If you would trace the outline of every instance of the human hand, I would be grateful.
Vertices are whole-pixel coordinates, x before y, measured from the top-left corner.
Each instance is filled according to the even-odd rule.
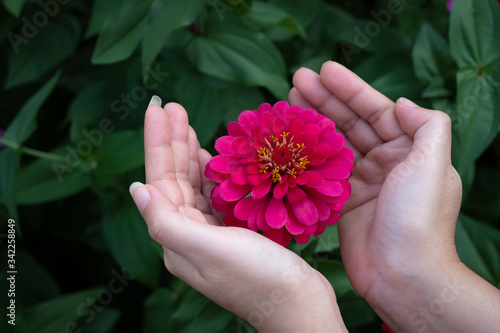
[[[390,312],[392,308],[405,308],[411,314],[411,306],[403,303],[406,299],[400,295],[410,293],[408,282],[427,284],[430,276],[438,278],[437,272],[454,271],[460,264],[454,242],[454,233],[461,200],[461,181],[451,162],[451,125],[449,117],[442,112],[423,109],[402,98],[394,103],[338,63],[328,62],[323,65],[320,76],[308,69],[301,69],[294,75],[294,87],[290,93],[290,102],[304,108],[311,107],[331,118],[348,141],[348,146],[354,151],[355,163],[351,178],[352,192],[350,200],[345,206],[338,224],[341,252],[347,274],[353,286],[392,327],[405,328],[409,315],[400,315],[406,323],[401,323]],[[418,304],[417,300],[408,297],[409,301]]]
[[[151,237],[163,247],[165,265],[169,271],[220,305],[245,319],[261,332],[307,332],[330,330],[337,332],[345,330],[340,315],[333,290],[325,278],[294,253],[262,236],[247,229],[223,226],[218,218],[212,214],[208,200],[213,184],[204,177],[203,170],[211,157],[209,153],[199,147],[195,132],[189,125],[186,112],[179,104],[168,103],[163,110],[160,106],[161,101],[155,96],[145,116],[145,148],[146,186],[135,182],[131,187],[132,196],[147,224]]]

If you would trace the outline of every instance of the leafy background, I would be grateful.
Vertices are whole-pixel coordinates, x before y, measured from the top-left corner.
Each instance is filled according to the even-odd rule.
[[[500,287],[500,43],[500,10],[495,0],[456,0],[451,14],[446,11],[444,0],[389,1],[251,0],[45,0],[4,0],[0,15],[0,63],[1,101],[0,127],[6,131],[0,142],[7,146],[0,153],[0,239],[6,252],[8,218],[16,220],[16,276],[17,332],[252,332],[250,325],[214,304],[167,272],[161,260],[161,250],[151,239],[127,192],[130,182],[144,180],[142,136],[144,112],[152,94],[158,94],[166,101],[180,101],[187,109],[193,126],[197,131],[202,145],[212,151],[214,138],[224,133],[224,126],[244,109],[255,109],[260,103],[286,99],[293,72],[302,66],[318,70],[324,61],[332,59],[344,64],[393,100],[404,95],[423,106],[447,111],[453,121],[453,163],[462,176],[465,196],[455,238],[462,261],[490,282]],[[336,227],[329,227],[326,233],[305,246],[289,246],[329,279],[336,291],[344,319],[351,332],[379,332],[381,321],[362,298],[353,291],[340,260]],[[0,277],[2,294],[6,292],[7,256],[2,255]],[[124,268],[129,275],[123,284],[115,283]],[[12,331],[2,314],[0,331]],[[391,8],[400,12],[383,16]],[[2,297],[2,309],[8,299]]]

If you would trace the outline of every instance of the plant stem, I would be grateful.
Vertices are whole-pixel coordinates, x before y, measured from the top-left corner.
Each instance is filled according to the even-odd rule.
[[[54,154],[45,152],[22,146],[18,143],[5,138],[6,137],[0,137],[0,143],[14,150],[33,156],[41,158],[55,161],[63,163],[67,163],[64,157]]]

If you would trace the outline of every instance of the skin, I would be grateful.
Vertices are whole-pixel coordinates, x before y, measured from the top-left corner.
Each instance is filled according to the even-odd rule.
[[[338,223],[340,246],[347,275],[356,291],[367,300],[381,318],[394,330],[413,332],[474,331],[489,332],[500,325],[500,292],[462,264],[457,256],[454,240],[454,233],[461,200],[461,180],[450,162],[451,126],[449,117],[441,112],[420,108],[406,99],[400,99],[395,103],[376,91],[354,74],[337,63],[328,62],[323,65],[320,75],[306,69],[299,69],[293,78],[294,86],[289,97],[292,104],[316,109],[333,120],[355,154],[355,166],[351,177],[352,195]],[[337,304],[334,291],[323,276],[290,251],[256,233],[240,228],[223,227],[210,208],[209,195],[213,186],[201,173],[211,156],[198,146],[195,133],[189,126],[186,113],[180,105],[169,102],[164,109],[154,104],[147,109],[145,123],[146,185],[133,184],[131,193],[148,226],[151,237],[163,246],[165,263],[168,270],[222,306],[248,321],[260,332],[346,332]]]

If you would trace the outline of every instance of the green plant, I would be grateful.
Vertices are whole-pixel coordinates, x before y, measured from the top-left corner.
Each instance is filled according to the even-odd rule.
[[[95,0],[90,9],[84,0],[2,1],[7,11],[0,12],[3,63],[0,67],[2,111],[0,115],[0,128],[6,129],[0,143],[7,146],[0,151],[0,214],[2,244],[6,244],[8,219],[16,220],[16,327],[18,332],[242,332],[254,330],[243,320],[235,317],[169,274],[163,266],[161,249],[151,239],[128,194],[128,184],[144,178],[142,136],[144,111],[153,93],[161,96],[164,101],[177,101],[185,106],[202,145],[213,152],[213,140],[224,131],[224,126],[243,110],[256,108],[260,103],[286,99],[293,72],[303,66],[318,70],[324,61],[333,59],[346,65],[392,100],[404,95],[423,106],[446,111],[453,120],[453,163],[462,176],[464,187],[463,208],[457,226],[456,242],[462,261],[490,282],[500,287],[500,173],[500,43],[500,10],[495,0],[457,0],[450,18],[443,1],[389,0],[351,2],[307,0]],[[381,325],[373,310],[353,290],[342,267],[335,227],[329,227],[322,236],[303,246],[289,246],[327,277],[336,290],[343,317],[351,332],[373,332]],[[8,266],[0,271],[0,280],[5,283]],[[2,321],[5,331],[12,327]]]

